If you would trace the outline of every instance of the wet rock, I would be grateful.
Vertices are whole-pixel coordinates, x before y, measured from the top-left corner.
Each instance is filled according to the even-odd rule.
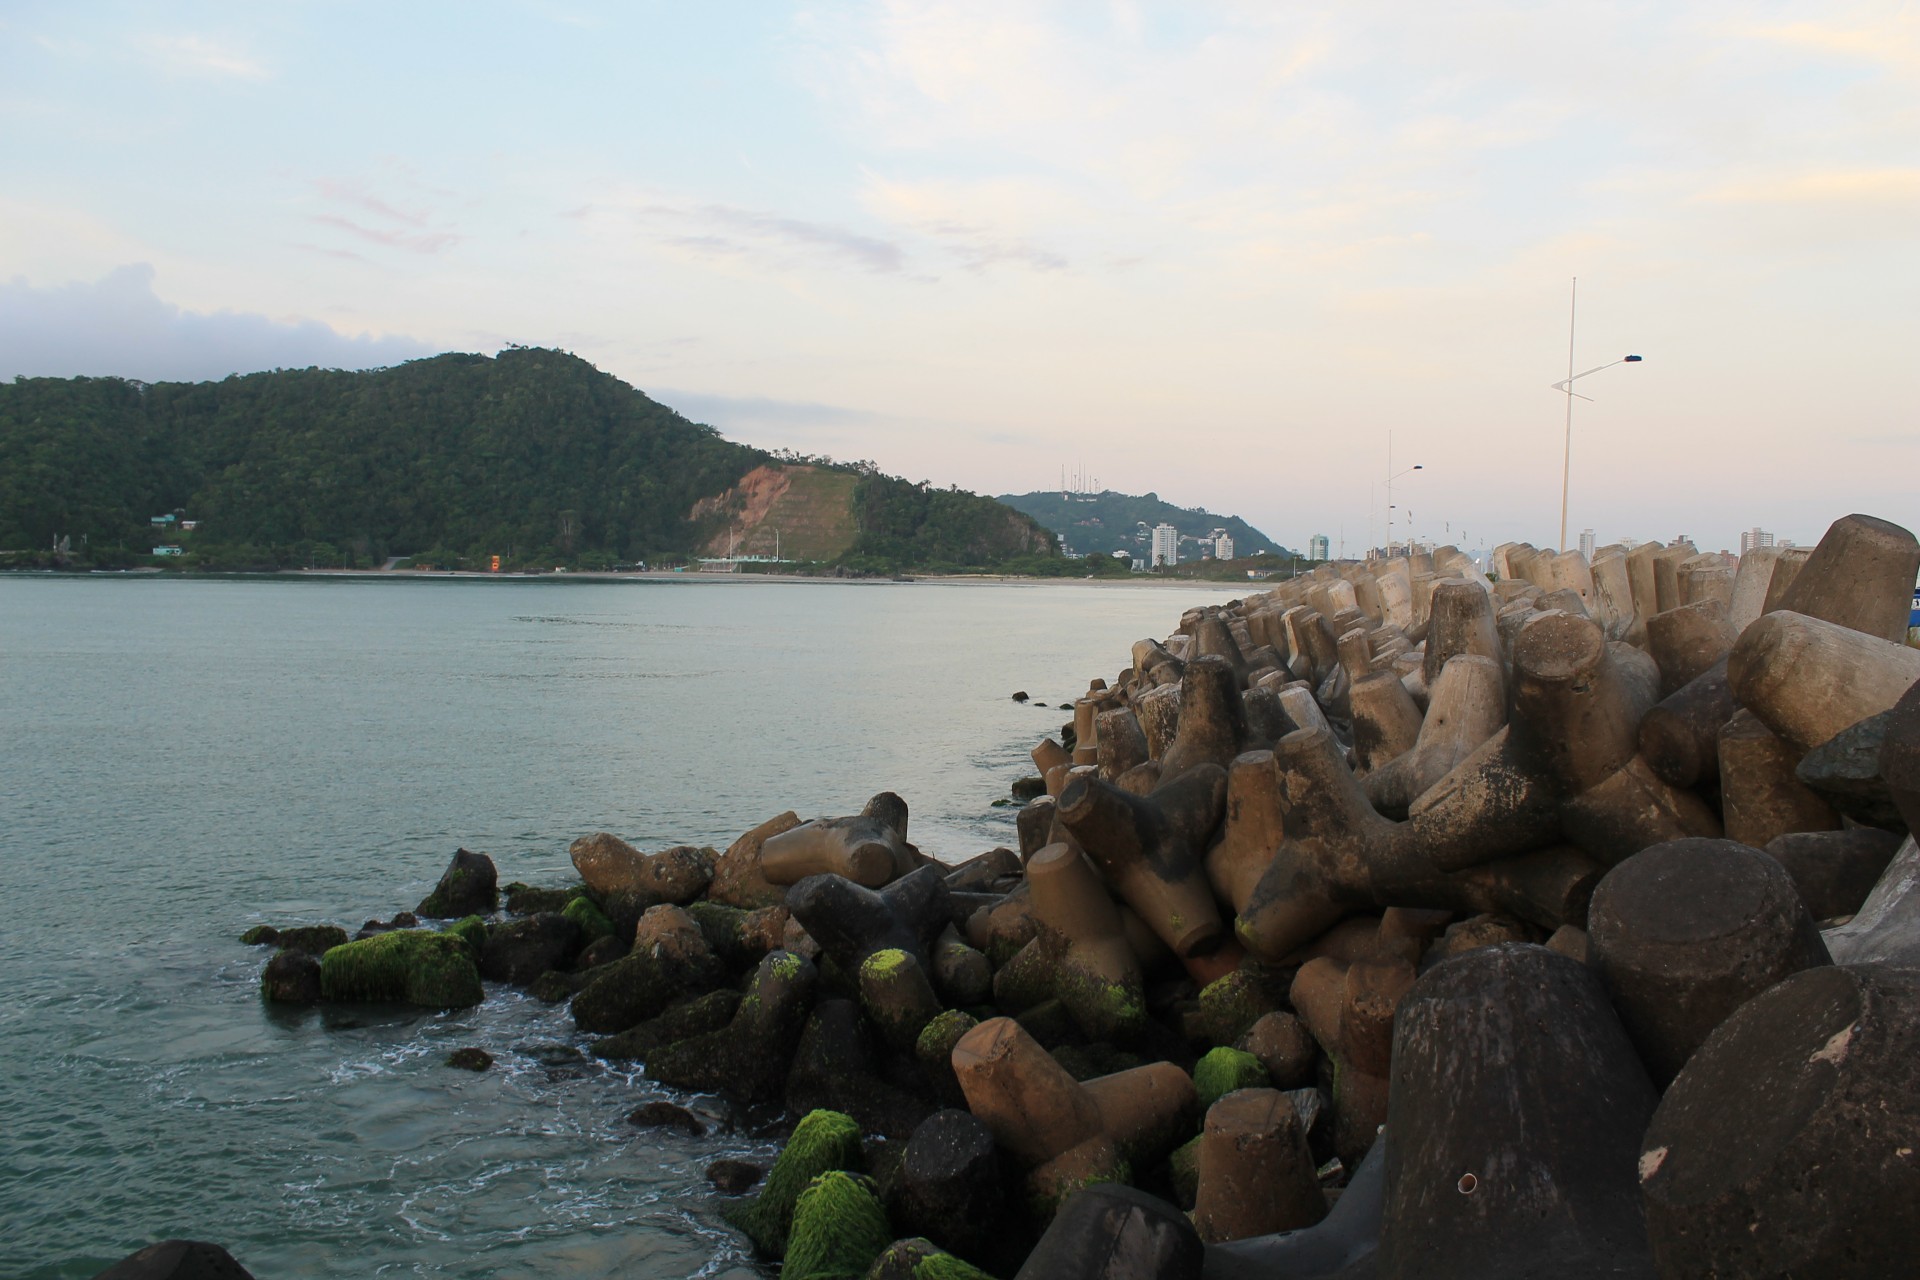
[[[895,1241],[883,1252],[867,1273],[866,1280],[994,1280],[990,1274],[939,1248],[927,1239],[918,1237]]]
[[[761,1166],[743,1160],[724,1158],[711,1163],[705,1170],[705,1177],[722,1195],[735,1196],[743,1194],[759,1184],[766,1172]]]
[[[320,961],[321,992],[324,999],[340,1001],[404,1002],[439,1008],[466,1007],[479,1004],[484,997],[479,974],[466,943],[448,934],[407,930],[387,932],[330,949]]]
[[[507,920],[488,931],[480,965],[482,977],[523,987],[547,972],[565,968],[580,943],[580,930],[573,920],[560,913],[545,912]]]
[[[707,1131],[706,1125],[685,1108],[671,1102],[657,1100],[645,1104],[626,1115],[627,1123],[639,1128],[672,1129],[694,1137],[704,1137]]]
[[[904,1141],[935,1108],[928,1098],[884,1075],[884,1062],[870,1024],[853,1001],[840,999],[821,1000],[806,1021],[785,1079],[785,1099],[788,1110],[833,1109],[853,1116],[863,1129]]]
[[[766,1102],[779,1098],[819,983],[813,963],[786,951],[775,951],[763,958],[725,1026],[693,1033],[666,1046],[645,1052],[649,1077],[666,1085],[697,1091],[718,1091],[743,1101]],[[720,1004],[716,1002],[702,1017],[711,1017]]]
[[[731,1022],[742,1000],[742,992],[730,988],[723,988],[674,1006],[656,1018],[643,1022],[616,1035],[595,1041],[589,1048],[596,1056],[606,1059],[644,1062],[655,1053],[679,1042],[720,1030]]]
[[[634,950],[625,957],[594,970],[572,1003],[572,1014],[581,1031],[610,1033],[620,1031],[657,1015],[677,1000],[713,989],[725,981],[725,969],[706,946],[698,928],[683,912],[678,912],[683,921],[670,921],[651,931],[644,945],[637,937]],[[678,908],[663,907],[654,910],[677,913]]]
[[[1234,1046],[1254,1055],[1266,1070],[1269,1083],[1278,1088],[1291,1089],[1311,1081],[1318,1047],[1305,1025],[1296,1015],[1286,1012],[1274,1012],[1262,1016],[1251,1025]]]
[[[1024,804],[1046,793],[1045,779],[1038,775],[1029,775],[1016,779],[1010,786],[1010,795],[1012,799]]]
[[[924,965],[930,963],[929,947],[950,921],[950,894],[938,870],[932,866],[920,868],[877,891],[835,874],[812,875],[791,887],[786,902],[793,918],[846,973],[854,975],[869,956],[884,949],[899,949],[914,955]]]
[[[967,1111],[949,1109],[936,1112],[918,1126],[907,1143],[899,1174],[899,1189],[891,1204],[897,1228],[929,1239],[957,1255],[1003,1272],[1017,1266],[1032,1241],[1017,1229],[1009,1231],[1008,1179],[991,1132]]]
[[[430,918],[453,919],[473,914],[487,914],[497,906],[497,872],[492,859],[483,853],[474,853],[462,848],[457,851],[434,889],[415,909],[418,915]],[[405,927],[396,919],[395,927]]]
[[[279,941],[280,934],[278,929],[269,925],[262,924],[251,927],[241,935],[240,942],[245,945],[276,945]]]
[[[321,963],[319,958],[305,951],[283,950],[276,953],[265,966],[261,979],[262,997],[273,1003],[303,1005],[314,1004],[321,999]]]
[[[552,1004],[569,1000],[580,992],[592,976],[585,972],[572,973],[557,971],[549,971],[538,978],[528,988],[528,992],[543,1003]]]
[[[621,958],[630,953],[631,948],[627,940],[610,935],[598,939],[584,947],[574,959],[574,969],[583,976],[592,970]]]
[[[1816,921],[1857,914],[1902,843],[1901,837],[1888,830],[1865,826],[1838,830],[1783,834],[1766,844],[1765,851],[1786,869],[1810,914]]]
[[[94,1280],[253,1280],[252,1274],[239,1264],[225,1248],[213,1243],[180,1239],[171,1239],[145,1247],[98,1274]]]
[[[571,901],[582,892],[579,886],[563,888],[537,887],[515,882],[506,886],[503,891],[505,909],[511,914],[522,915],[548,911],[563,912]]]
[[[1198,1152],[1194,1223],[1202,1240],[1212,1243],[1310,1227],[1325,1216],[1327,1205],[1319,1187],[1305,1129],[1288,1095],[1261,1087],[1241,1089],[1223,1096],[1208,1109]]]
[[[860,1128],[851,1117],[828,1110],[814,1110],[802,1118],[776,1160],[760,1194],[746,1204],[726,1208],[725,1217],[747,1234],[761,1256],[777,1260],[786,1254],[796,1204],[802,1192],[818,1176],[836,1170],[858,1170],[861,1166]]]
[[[487,1071],[493,1063],[494,1059],[489,1053],[477,1047],[467,1046],[455,1050],[448,1055],[444,1061],[446,1066],[478,1073]]]
[[[1324,1219],[1307,1229],[1210,1245],[1205,1249],[1204,1280],[1311,1280],[1339,1276],[1356,1280],[1376,1273],[1364,1269],[1378,1248],[1385,1198],[1385,1141],[1380,1141],[1365,1157]]]
[[[866,1177],[842,1171],[830,1171],[815,1178],[800,1194],[795,1207],[782,1273],[789,1280],[835,1280],[839,1277],[862,1277],[893,1240],[891,1225],[873,1183]]]

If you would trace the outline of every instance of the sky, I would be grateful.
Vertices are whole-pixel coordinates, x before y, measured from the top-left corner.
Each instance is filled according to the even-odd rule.
[[[1732,548],[1753,525],[1807,545],[1850,510],[1920,524],[1920,6],[1910,3],[1045,3],[683,3],[474,0],[463,4],[7,2],[0,6],[0,374],[197,379],[274,367],[374,367],[444,350],[560,346],[743,443],[876,461],[887,472],[993,494],[1057,487],[1066,467],[1112,488],[1240,515],[1289,547],[1324,532],[1350,555],[1384,536],[1388,476],[1396,530],[1470,546],[1559,540],[1572,284],[1574,372],[1641,354],[1576,382],[1567,540],[1690,536],[1704,549]]]

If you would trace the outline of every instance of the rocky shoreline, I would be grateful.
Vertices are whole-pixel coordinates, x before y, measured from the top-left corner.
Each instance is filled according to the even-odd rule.
[[[723,1160],[709,1174],[753,1248],[790,1277],[1169,1277],[1882,1276],[1907,1272],[1920,1198],[1920,754],[1920,653],[1903,642],[1920,543],[1889,522],[1849,515],[1811,551],[1760,549],[1733,565],[1680,544],[1556,553],[1503,545],[1488,579],[1452,547],[1400,560],[1333,565],[1222,607],[1190,608],[1165,640],[1141,640],[1111,682],[1096,679],[1020,790],[1019,845],[943,865],[910,843],[906,801],[882,791],[857,815],[808,821],[784,812],[717,849],[640,850],[605,832],[573,842],[577,886],[501,885],[486,855],[459,851],[429,898],[389,922],[254,930],[244,940],[278,947],[261,976],[267,1000],[477,1005],[489,980],[564,1002],[599,1056],[642,1063],[649,1080],[796,1119],[770,1171]],[[245,1276],[217,1246],[173,1240],[141,1251],[104,1276]],[[635,1122],[674,1125],[675,1108],[656,1104]],[[486,1070],[485,1054],[463,1051],[449,1065]]]

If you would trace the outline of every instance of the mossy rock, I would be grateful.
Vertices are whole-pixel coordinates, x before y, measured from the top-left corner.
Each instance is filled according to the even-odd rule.
[[[1193,1077],[1200,1108],[1203,1112],[1220,1098],[1239,1089],[1269,1086],[1269,1076],[1263,1064],[1251,1053],[1224,1046],[1211,1050],[1201,1058],[1194,1068]]]
[[[1062,1045],[1048,1052],[1076,1081],[1084,1082],[1142,1065],[1143,1060],[1139,1055],[1121,1050],[1106,1044]]]
[[[251,946],[262,945],[270,945],[278,943],[280,935],[278,929],[270,925],[260,924],[249,929],[238,939],[242,944]]]
[[[731,968],[739,969],[759,958],[750,954],[743,939],[745,924],[750,913],[739,908],[704,900],[687,904],[685,909],[697,923],[710,948]]]
[[[1230,1045],[1239,1040],[1259,1018],[1278,1009],[1279,1005],[1256,974],[1245,968],[1227,974],[1205,987],[1199,995],[1201,1015],[1208,1034],[1216,1043]]]
[[[459,938],[468,945],[477,961],[484,953],[488,935],[487,923],[480,915],[470,915],[446,927],[445,933]]]
[[[746,1233],[762,1256],[778,1259],[786,1254],[797,1201],[804,1190],[818,1175],[837,1170],[857,1170],[861,1163],[860,1126],[849,1116],[837,1111],[814,1110],[800,1120],[773,1167],[760,1194],[749,1203],[725,1210],[728,1220]]]
[[[1172,1184],[1178,1206],[1185,1211],[1192,1212],[1197,1200],[1198,1174],[1198,1156],[1202,1138],[1197,1135],[1172,1152],[1169,1158],[1169,1164]]]
[[[582,895],[573,898],[566,905],[561,914],[577,926],[583,943],[589,944],[602,938],[613,936],[615,931],[613,924],[588,897]]]
[[[284,950],[275,953],[263,970],[261,981],[262,995],[268,1002],[298,1005],[311,1005],[321,998],[320,961],[308,952]]]
[[[479,973],[466,942],[448,934],[402,929],[331,948],[321,959],[321,995],[327,1000],[401,1002],[439,1008],[467,1007],[479,1004],[484,996]]]
[[[719,1030],[730,1023],[742,999],[742,994],[733,988],[722,988],[669,1009],[659,1016],[613,1036],[595,1041],[589,1048],[593,1054],[604,1059],[644,1061],[653,1054],[686,1039]]]
[[[349,941],[349,935],[342,927],[330,924],[319,924],[283,929],[280,936],[280,944],[284,949],[301,950],[317,956],[322,956],[328,951]]]
[[[459,918],[470,914],[493,911],[497,904],[497,871],[490,857],[461,848],[457,850],[434,890],[415,907],[418,916],[439,919]]]
[[[892,1242],[892,1232],[884,1207],[871,1180],[843,1171],[828,1171],[812,1180],[797,1200],[781,1275],[786,1280],[863,1280],[872,1264]]]
[[[570,902],[584,894],[579,886],[564,888],[538,887],[516,882],[505,887],[505,910],[516,915],[527,915],[545,912],[564,912]]]

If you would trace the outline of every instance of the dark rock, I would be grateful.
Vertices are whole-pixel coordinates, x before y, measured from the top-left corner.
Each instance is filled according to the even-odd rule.
[[[1902,841],[1896,833],[1875,827],[1861,826],[1841,830],[1790,833],[1776,837],[1766,845],[1765,852],[1785,867],[1813,919],[1824,920],[1857,913],[1891,862]]]
[[[761,1166],[737,1159],[723,1158],[712,1163],[705,1169],[705,1175],[711,1184],[722,1194],[732,1196],[744,1194],[758,1184],[765,1175],[765,1171]]]
[[[528,987],[529,993],[544,1003],[551,1004],[569,1000],[579,992],[590,979],[591,975],[586,973],[569,973],[558,971],[550,971],[543,974]]]
[[[659,1014],[678,1000],[713,989],[725,981],[724,965],[705,948],[703,938],[697,950],[683,951],[665,947],[633,951],[628,956],[593,970],[571,1006],[574,1018],[581,1031],[616,1033]],[[689,925],[698,938],[697,927]]]
[[[925,1238],[915,1237],[895,1241],[874,1261],[864,1280],[992,1280],[991,1275],[946,1252]]]
[[[535,887],[516,882],[504,887],[505,908],[510,914],[525,915],[546,912],[563,912],[571,901],[583,891],[580,886],[565,888]]]
[[[1385,1179],[1387,1191],[1379,1274],[1479,1280],[1489,1276],[1653,1275],[1636,1173],[1637,1141],[1657,1101],[1647,1073],[1592,971],[1543,947],[1506,943],[1473,951],[1437,965],[1416,983],[1399,1005],[1393,1041]]]
[[[1009,789],[1011,798],[1024,804],[1046,793],[1045,779],[1038,775],[1026,775],[1014,780]]]
[[[1669,1089],[1646,1131],[1639,1166],[1649,1237],[1662,1276],[1882,1277],[1914,1273],[1913,1243],[1920,1219],[1920,972],[1878,964],[1822,967],[1794,975],[1748,1002],[1708,1039]]]
[[[454,919],[474,914],[487,914],[495,909],[497,902],[497,871],[490,857],[463,849],[457,850],[434,890],[415,908],[419,915],[434,918]],[[397,918],[395,927],[406,927]]]
[[[991,892],[995,883],[1007,877],[1021,875],[1022,865],[1019,855],[1007,848],[996,848],[946,870],[943,877],[950,893]]]
[[[1886,781],[1892,800],[1910,831],[1920,830],[1920,683],[1916,683],[1897,702],[1891,714],[1880,756],[1880,772]]]
[[[986,1125],[964,1110],[951,1109],[935,1112],[918,1126],[907,1143],[900,1171],[899,1195],[889,1204],[896,1227],[904,1234],[922,1235],[953,1253],[996,1272],[1010,1271],[1024,1256],[1032,1241],[1007,1229],[1009,1210],[1007,1188],[1015,1184]]]
[[[565,969],[580,941],[580,930],[573,920],[561,913],[544,912],[510,919],[489,929],[480,968],[484,978],[520,986],[530,984],[547,971]]]
[[[306,952],[311,956],[323,956],[338,946],[345,946],[348,941],[348,932],[339,925],[299,925],[293,929],[281,929],[279,944],[291,952]]]
[[[930,1102],[883,1077],[874,1036],[858,1006],[848,999],[821,1000],[807,1021],[786,1078],[785,1099],[788,1110],[797,1114],[821,1108],[851,1115],[863,1130],[905,1140],[934,1109]]]
[[[470,1046],[454,1050],[445,1060],[446,1066],[474,1072],[483,1072],[489,1069],[493,1062],[492,1056],[484,1050]]]
[[[595,940],[582,949],[574,961],[574,969],[583,976],[589,971],[623,958],[630,952],[630,945],[626,940],[614,935],[608,935]]]
[[[410,929],[418,927],[421,919],[413,912],[403,911],[396,914],[391,921],[391,928],[396,929]],[[469,912],[463,914],[479,914],[476,912]]]
[[[659,1016],[611,1037],[595,1041],[589,1048],[595,1055],[606,1059],[644,1061],[654,1053],[671,1045],[721,1029],[732,1020],[742,999],[741,993],[731,988],[722,988],[668,1009]]]
[[[262,924],[248,929],[240,938],[241,943],[247,945],[270,945],[277,944],[279,940],[279,930],[273,926]]]
[[[222,1247],[212,1243],[179,1239],[171,1239],[147,1246],[98,1274],[94,1280],[253,1280],[253,1276]]]
[[[1029,696],[1027,692],[1023,690],[1014,692],[1011,696],[1011,700],[1020,703],[1024,703],[1029,700]]]
[[[818,985],[817,969],[809,960],[786,951],[773,951],[763,958],[727,1025],[688,1036],[670,1045],[646,1051],[648,1076],[660,1083],[689,1090],[721,1092],[747,1102],[770,1102],[780,1097]]]
[[[627,1115],[626,1119],[628,1123],[637,1127],[674,1129],[695,1137],[704,1137],[707,1131],[706,1125],[685,1108],[669,1102],[656,1100],[643,1105]]]
[[[1114,1183],[1101,1183],[1077,1192],[1065,1200],[1048,1229],[1017,1274],[1017,1280],[1196,1280],[1202,1276],[1203,1246],[1191,1223],[1175,1206],[1131,1187]]]
[[[1895,711],[1891,709],[1858,722],[1804,754],[1795,769],[1798,780],[1825,798],[1841,814],[1863,824],[1903,834],[1908,830],[1881,770],[1880,757]]]
[[[281,950],[270,959],[262,973],[261,986],[263,998],[275,1003],[309,1005],[318,1002],[321,997],[321,963],[318,957],[304,951]]]

